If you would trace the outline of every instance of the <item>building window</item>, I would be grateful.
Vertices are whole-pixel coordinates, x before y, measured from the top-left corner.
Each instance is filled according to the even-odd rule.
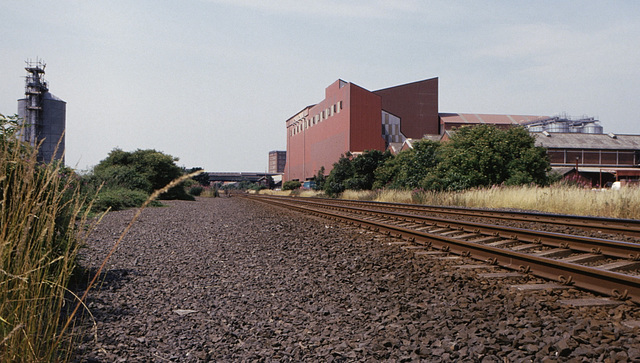
[[[600,164],[600,152],[598,151],[585,151],[584,154],[584,163],[587,164]]]
[[[601,163],[605,165],[616,165],[617,163],[617,153],[615,152],[602,152],[601,155]]]
[[[564,164],[565,162],[565,156],[564,151],[560,150],[548,150],[547,153],[552,164]]]
[[[582,151],[570,151],[568,150],[566,155],[568,164],[575,164],[577,160],[578,164],[582,164]]]
[[[619,151],[618,156],[618,164],[621,165],[633,165],[634,161],[634,152],[623,151]]]

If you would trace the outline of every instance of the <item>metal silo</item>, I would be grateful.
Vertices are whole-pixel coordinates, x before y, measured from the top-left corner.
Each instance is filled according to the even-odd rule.
[[[587,123],[583,125],[583,131],[584,133],[595,134],[602,134],[603,132],[603,127],[599,124],[595,122],[590,122],[592,123]]]
[[[569,132],[572,133],[583,133],[583,126],[582,124],[579,124],[575,125],[571,125],[569,129]]]
[[[568,133],[569,131],[569,127],[567,123],[565,122],[554,122],[547,125],[546,131],[554,133]]]

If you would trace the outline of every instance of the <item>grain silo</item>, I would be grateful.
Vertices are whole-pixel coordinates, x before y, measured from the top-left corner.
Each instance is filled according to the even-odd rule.
[[[23,121],[24,128],[21,134],[22,140],[33,145],[40,145],[38,160],[46,163],[56,160],[64,161],[64,151],[65,147],[64,132],[66,125],[66,102],[55,96],[49,92],[48,85],[44,78],[46,64],[40,60],[32,61],[28,60],[25,69],[28,73],[25,83],[25,98],[18,100],[18,115]]]

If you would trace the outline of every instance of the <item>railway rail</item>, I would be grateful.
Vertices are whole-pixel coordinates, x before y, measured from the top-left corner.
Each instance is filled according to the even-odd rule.
[[[307,198],[325,203],[329,202],[335,205],[358,206],[380,210],[403,211],[407,213],[423,215],[428,214],[434,214],[468,218],[472,217],[487,218],[499,220],[529,222],[563,226],[602,233],[606,233],[640,237],[640,220],[586,216],[562,215],[537,212],[489,210],[485,209],[422,205],[368,201],[359,201],[334,199],[330,200],[319,198]]]
[[[640,304],[640,244],[628,242],[512,227],[444,218],[439,210],[435,217],[417,207],[405,205],[398,206],[388,203],[365,203],[352,201],[265,196],[249,196],[251,199],[301,212],[358,225],[367,229],[404,239],[417,246],[427,247],[483,261],[525,274],[529,274],[615,298]],[[592,225],[606,222],[610,233],[625,234],[628,228],[633,233],[640,224],[630,220],[617,221],[610,219],[587,218]],[[578,226],[589,224],[573,216],[548,216],[572,221]],[[454,212],[459,216],[466,216],[462,208]],[[478,216],[478,210],[470,210],[469,216]],[[527,213],[515,213],[520,218],[524,218]],[[508,218],[505,212],[499,219]],[[550,223],[545,219],[542,223]]]

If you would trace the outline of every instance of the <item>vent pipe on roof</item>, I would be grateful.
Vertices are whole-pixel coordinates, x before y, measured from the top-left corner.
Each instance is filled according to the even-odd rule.
[[[609,135],[608,136],[613,139],[616,139],[617,137],[617,135],[611,132],[607,134]]]
[[[551,137],[551,134],[550,133],[546,131],[542,131],[542,134],[547,137]]]

